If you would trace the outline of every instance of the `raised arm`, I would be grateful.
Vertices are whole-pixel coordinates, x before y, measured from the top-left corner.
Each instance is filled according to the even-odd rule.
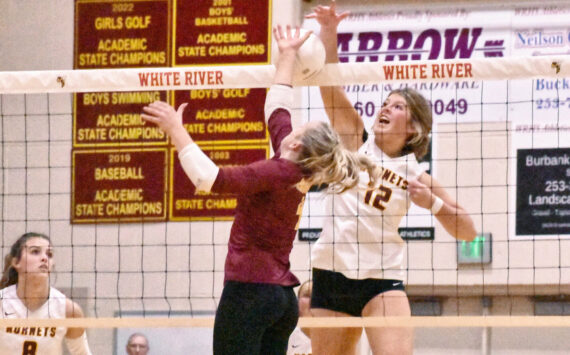
[[[272,30],[279,49],[279,56],[276,65],[276,70],[272,86],[267,94],[264,108],[266,123],[268,124],[269,119],[276,109],[281,108],[290,112],[293,105],[292,75],[297,51],[310,35],[308,31],[304,36],[300,36],[300,31],[298,27],[293,31],[289,25],[284,29],[279,25]],[[279,148],[274,146],[274,149]]]
[[[182,116],[187,103],[180,105],[177,110],[166,102],[156,101],[144,107],[141,116],[143,120],[155,124],[167,134],[176,148],[183,169],[198,191],[209,192],[217,178],[220,169],[198,146],[193,140],[183,125]],[[308,37],[310,32],[301,37],[298,28],[293,35],[290,25],[284,30],[279,26],[274,31],[281,52],[274,79],[274,83],[278,86],[290,88],[292,81],[292,74],[296,51]],[[290,95],[292,100],[292,93],[285,92],[284,96]]]
[[[172,106],[165,102],[156,101],[142,108],[145,113],[141,114],[141,118],[146,121],[155,124],[168,135],[178,151],[179,159],[184,170],[198,191],[202,191],[209,192],[217,177],[219,169],[213,161],[206,155],[201,150],[193,140],[183,125],[182,120],[182,115],[187,103],[181,104],[176,111]]]
[[[363,144],[363,136],[364,126],[363,121],[348,98],[344,90],[341,86],[330,86],[326,87],[319,87],[326,112],[333,127],[340,135],[346,147],[351,150],[356,150]],[[330,6],[317,6],[312,13],[305,16],[307,18],[315,18],[320,25],[320,37],[324,45],[326,53],[326,63],[339,63],[337,44],[337,28],[339,23],[350,14],[347,12],[337,13],[335,1],[333,0]]]
[[[264,107],[265,119],[271,136],[271,140],[273,148],[277,154],[281,154],[280,149],[280,144],[283,138],[287,136],[292,130],[291,121],[291,112],[293,105],[292,75],[297,51],[310,35],[310,31],[301,36],[299,28],[293,29],[289,26],[284,29],[279,25],[272,30],[279,49],[279,55],[276,65],[276,70],[272,85],[267,94]]]
[[[292,85],[292,76],[296,53],[303,43],[307,40],[311,33],[312,32],[307,32],[302,36],[300,36],[300,30],[298,27],[293,30],[289,24],[284,29],[279,25],[272,30],[279,49],[279,56],[276,65],[276,72],[273,80],[274,84],[278,84],[290,86]]]
[[[408,188],[412,201],[419,206],[431,210],[433,214],[443,226],[447,232],[457,239],[461,240],[470,241],[474,240],[476,236],[476,232],[473,220],[464,208],[458,205],[457,203],[437,181],[428,174],[424,172],[417,180],[412,180],[408,181]]]

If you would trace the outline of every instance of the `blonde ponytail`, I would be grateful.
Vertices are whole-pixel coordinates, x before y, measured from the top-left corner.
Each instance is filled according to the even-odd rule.
[[[339,136],[328,123],[323,122],[311,129],[307,130],[302,138],[303,148],[300,154],[299,163],[303,169],[308,175],[307,182],[313,185],[321,185],[325,184],[329,185],[329,191],[336,193],[341,193],[357,185],[359,180],[359,173],[365,169],[370,176],[370,186],[373,186],[379,173],[375,164],[367,157],[361,154],[347,150],[342,144]]]

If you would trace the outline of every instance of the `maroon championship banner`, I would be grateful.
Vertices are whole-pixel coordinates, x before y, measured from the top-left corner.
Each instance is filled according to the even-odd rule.
[[[143,106],[158,100],[167,102],[167,93],[163,91],[149,91],[147,92],[114,92],[80,93],[75,94],[75,101],[73,131],[73,147],[133,146],[148,145],[167,145],[167,136],[157,127],[142,120],[141,115]]]
[[[126,2],[102,1],[88,1],[76,0],[75,19],[75,48],[74,69],[147,67],[164,67],[170,65],[169,50],[171,21],[170,0],[134,0]]]
[[[234,64],[269,63],[269,45],[271,41],[270,14],[271,0],[195,0],[189,1],[177,0],[175,7],[175,15],[176,29],[174,35],[174,66],[197,65],[203,65]]]
[[[163,148],[148,148],[144,149],[98,150],[74,150],[72,156],[73,175],[72,180],[72,204],[71,219],[72,223],[138,222],[143,221],[162,221],[166,219],[167,211],[166,193],[167,183],[167,151]]]
[[[171,161],[172,161],[170,176],[171,176],[170,220],[201,220],[214,218],[221,219],[228,219],[232,217],[238,200],[234,194],[197,193],[194,186],[183,170],[178,159],[177,153],[173,148]],[[234,165],[243,165],[251,162],[268,158],[269,150],[267,146],[245,146],[241,147],[231,146],[226,147],[218,146],[202,147],[202,149],[219,167]]]
[[[189,103],[185,110],[183,118],[184,126],[195,141],[205,144],[244,143],[268,143],[268,136],[264,116],[264,103],[267,89],[207,89],[205,90],[178,91],[174,92],[174,106],[178,107],[181,103]]]
[[[163,91],[129,92],[116,92],[78,93],[74,95],[73,128],[72,223],[138,222],[143,221],[165,221],[167,214],[167,174],[168,158],[167,137],[160,129],[141,120],[142,107],[157,100],[168,101],[168,93]],[[170,66],[172,14],[170,0],[136,0],[127,2],[75,0],[75,46],[74,69],[95,69],[154,67]],[[123,147],[159,146],[163,148],[140,148],[130,150]]]
[[[149,91],[92,92],[74,94],[73,127],[72,223],[138,222],[144,221],[185,220],[232,217],[236,201],[235,196],[194,196],[194,188],[182,169],[164,132],[141,119],[142,107],[157,100],[173,103],[176,108],[188,102],[183,118],[185,128],[197,143],[208,148],[207,152],[218,165],[241,165],[268,158],[269,152],[269,139],[263,112],[266,89],[225,89],[160,91],[151,89],[162,84],[175,85],[177,80],[220,80],[216,73],[181,77],[167,74],[140,78],[148,81]],[[209,65],[270,64],[271,23],[271,0],[256,1],[254,6],[247,0],[136,0],[123,2],[108,0],[75,0],[75,30],[74,69],[165,68],[176,66],[203,66],[206,71]],[[111,174],[107,178],[96,174]]]
[[[271,26],[271,0],[253,2],[246,0],[209,0],[183,1],[177,0],[174,6],[174,18],[175,26],[173,46],[173,66],[256,64],[268,64],[270,60]],[[205,151],[218,166],[230,165],[244,165],[260,159],[267,159],[269,150],[269,141],[263,111],[266,93],[266,89],[213,89],[206,90],[176,91],[173,97],[174,106],[188,102],[183,119],[185,128],[201,146],[208,146]],[[224,196],[195,194],[195,189],[182,169],[175,154],[172,155],[173,166],[171,174],[171,196],[170,220],[177,220],[221,218],[231,218],[237,201],[234,195]],[[246,144],[258,144],[255,148]]]
[[[77,0],[75,19],[75,69],[149,67],[164,67],[170,65],[171,11],[170,0],[138,0],[126,2],[98,1],[89,1]],[[167,101],[167,92],[150,91],[146,92],[116,92],[78,93],[74,95],[74,113],[73,142],[74,147],[128,146],[133,145],[166,145],[166,137],[158,128],[149,126],[139,117],[143,106],[157,100]]]

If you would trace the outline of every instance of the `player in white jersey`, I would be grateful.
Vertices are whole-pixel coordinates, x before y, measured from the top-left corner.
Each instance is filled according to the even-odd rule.
[[[39,233],[25,233],[11,247],[10,253],[6,256],[4,264],[4,272],[0,281],[0,318],[11,319],[44,319],[77,318],[83,317],[83,312],[79,305],[69,299],[59,291],[49,285],[49,277],[53,267],[52,259],[53,255],[51,243],[47,236]],[[14,326],[0,328],[0,354],[45,355],[62,355],[62,342],[65,341],[69,352],[74,355],[91,355],[84,328],[51,327],[33,324],[25,327]]]
[[[410,316],[411,312],[404,286],[405,274],[402,266],[405,243],[398,234],[398,225],[412,202],[420,207],[429,209],[447,231],[456,238],[469,241],[475,239],[476,233],[472,219],[445,190],[437,181],[419,167],[417,160],[427,153],[432,122],[431,108],[426,99],[414,90],[406,89],[392,91],[378,113],[372,128],[373,136],[365,140],[364,124],[342,87],[322,87],[321,92],[327,115],[348,149],[358,150],[376,160],[383,173],[373,189],[366,187],[366,177],[362,176],[359,188],[332,197],[332,217],[323,224],[323,232],[312,250],[313,286],[311,309],[313,316],[323,317],[338,316]],[[358,328],[315,328],[311,330],[312,354],[354,354],[362,331]],[[365,328],[373,354],[411,354],[413,350],[413,328],[378,328]],[[333,1],[330,6],[317,6],[312,14],[305,16],[317,20],[321,27],[320,36],[325,46],[327,63],[338,63],[337,25],[349,12],[337,13]]]
[[[402,265],[404,254],[404,242],[398,232],[398,227],[411,204],[407,189],[408,181],[419,178],[423,172],[413,154],[392,158],[384,155],[371,138],[358,150],[368,156],[381,167],[380,177],[374,189],[368,187],[368,174],[361,174],[358,188],[350,190],[342,194],[328,196],[327,210],[333,212],[323,222],[323,231],[313,249],[312,265],[316,268],[337,271],[349,278],[356,279],[374,278],[379,279],[404,279],[404,271]]]

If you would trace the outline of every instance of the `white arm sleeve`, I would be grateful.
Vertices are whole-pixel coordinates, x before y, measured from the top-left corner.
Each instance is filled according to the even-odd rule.
[[[209,192],[214,183],[220,169],[216,165],[195,143],[189,144],[180,151],[178,155],[182,166],[186,174],[195,186],[197,191]]]
[[[291,108],[292,110],[294,100],[293,95],[293,88],[287,85],[273,84],[267,94],[265,102],[264,113],[265,111],[265,120],[267,124],[269,118],[274,111],[279,108],[283,108],[291,113]]]
[[[92,355],[87,340],[86,332],[84,331],[83,335],[76,338],[69,338],[65,337],[64,340],[66,344],[68,350],[71,355]]]

